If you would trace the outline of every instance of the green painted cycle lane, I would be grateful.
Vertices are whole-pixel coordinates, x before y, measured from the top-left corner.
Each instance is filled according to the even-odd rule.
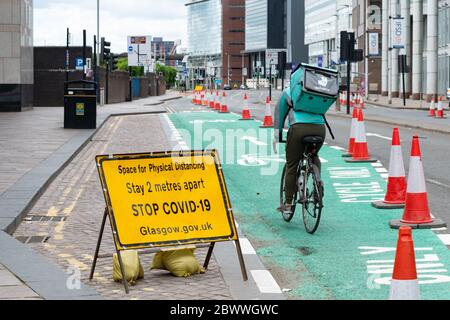
[[[273,153],[271,145],[273,130],[259,129],[259,122],[239,121],[237,115],[210,113],[184,113],[169,115],[172,121],[189,146],[194,149],[204,149],[218,148],[235,216],[243,232],[250,240],[266,266],[274,275],[282,287],[292,289],[287,295],[296,299],[387,299],[398,233],[388,227],[388,221],[401,217],[403,210],[382,211],[371,207],[370,202],[383,198],[387,184],[371,164],[346,164],[339,151],[325,145],[320,154],[324,161],[322,171],[325,184],[325,204],[319,229],[315,235],[309,235],[304,228],[301,215],[301,207],[297,208],[296,215],[291,223],[286,223],[275,209],[279,204],[279,184],[284,162],[284,149],[277,155]],[[430,229],[413,232],[422,299],[450,299],[450,252]]]

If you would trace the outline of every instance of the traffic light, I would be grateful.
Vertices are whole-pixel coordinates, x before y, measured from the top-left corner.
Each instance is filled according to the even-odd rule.
[[[364,60],[364,53],[363,49],[354,49],[352,53],[351,62],[359,62]]]
[[[110,55],[111,51],[110,46],[111,46],[111,42],[107,42],[103,36],[101,39],[101,47],[100,58],[100,62],[101,64],[106,63],[110,60]]]
[[[341,31],[340,36],[341,40],[340,51],[340,59],[342,62],[347,61],[351,61],[354,49],[355,41],[355,35],[354,33],[350,33],[346,31]]]
[[[111,54],[110,57],[110,71],[114,71],[118,69],[118,61],[119,55],[115,54]]]
[[[287,57],[287,53],[285,51],[281,51],[279,52],[278,53],[278,65],[277,67],[280,73],[282,73],[282,71],[286,70]]]

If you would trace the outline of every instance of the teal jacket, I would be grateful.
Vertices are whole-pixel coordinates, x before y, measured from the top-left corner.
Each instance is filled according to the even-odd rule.
[[[291,103],[290,93],[290,89],[288,86],[283,92],[275,109],[274,120],[274,124],[275,128],[282,132],[287,118],[289,119],[288,125],[289,127],[293,125],[298,123],[315,124],[325,124],[324,118],[322,115],[316,114],[300,111],[295,111],[290,107]]]

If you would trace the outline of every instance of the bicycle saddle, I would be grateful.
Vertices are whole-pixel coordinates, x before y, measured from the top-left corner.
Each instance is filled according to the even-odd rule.
[[[307,136],[303,138],[303,143],[308,144],[320,144],[324,142],[324,138],[320,136]]]

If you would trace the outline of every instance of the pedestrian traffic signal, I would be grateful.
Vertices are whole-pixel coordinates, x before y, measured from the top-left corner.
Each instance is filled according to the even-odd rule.
[[[106,63],[110,60],[110,56],[111,48],[110,50],[111,42],[107,42],[103,36],[101,39],[101,48],[100,57],[101,61],[100,62],[101,64]]]

